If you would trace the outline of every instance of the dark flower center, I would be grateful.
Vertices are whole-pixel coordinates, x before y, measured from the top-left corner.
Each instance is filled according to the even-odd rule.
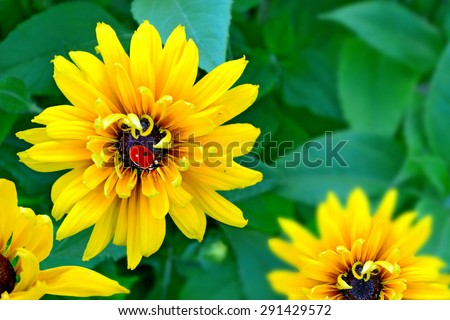
[[[124,168],[133,168],[141,172],[145,170],[153,170],[161,166],[164,155],[167,154],[167,149],[163,148],[155,148],[154,146],[164,138],[166,134],[160,132],[159,128],[155,125],[153,127],[149,135],[138,135],[136,139],[127,126],[123,124],[122,131],[119,132],[117,146]],[[146,119],[142,119],[141,124],[144,132],[148,129],[150,125]]]
[[[0,296],[3,292],[7,291],[5,292],[11,293],[13,290],[15,286],[16,280],[16,274],[14,269],[12,265],[8,259],[2,255],[0,253]]]
[[[350,271],[347,276],[344,276],[343,279],[346,283],[352,287],[351,289],[341,289],[341,292],[345,300],[379,300],[381,292],[383,288],[381,277],[377,274],[373,275],[368,279],[360,279],[356,278],[352,272]],[[359,274],[361,274],[362,266],[357,266],[354,270]]]

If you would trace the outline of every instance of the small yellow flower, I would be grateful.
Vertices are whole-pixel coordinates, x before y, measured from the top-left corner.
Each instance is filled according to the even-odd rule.
[[[121,286],[117,282],[89,269],[76,266],[63,266],[40,271],[39,263],[48,257],[53,245],[53,227],[51,219],[46,215],[36,215],[30,208],[17,207],[17,196],[14,184],[7,180],[0,178],[0,299],[39,299],[46,294],[81,297],[98,296],[108,296],[119,293],[130,293],[127,289]]]
[[[248,108],[257,97],[258,86],[245,84],[230,89],[243,72],[247,62],[244,58],[223,63],[197,82],[199,56],[197,47],[191,39],[187,40],[184,28],[180,26],[173,31],[163,48],[159,32],[146,20],[139,27],[132,37],[129,57],[111,27],[103,23],[98,24],[96,30],[98,45],[97,50],[104,60],[86,52],[69,52],[74,64],[59,55],[54,60],[54,80],[71,104],[47,108],[32,121],[45,126],[17,133],[18,137],[35,145],[18,155],[21,161],[34,170],[45,172],[71,169],[55,182],[51,194],[54,205],[52,214],[57,220],[68,214],[57,231],[57,239],[64,239],[94,225],[92,234],[82,259],[88,260],[100,253],[111,240],[115,245],[127,245],[128,268],[134,269],[143,257],[155,253],[162,244],[166,230],[165,219],[167,212],[176,225],[189,238],[202,241],[206,226],[206,214],[219,221],[237,227],[244,227],[247,222],[241,210],[218,194],[216,190],[228,190],[247,187],[262,180],[261,173],[239,165],[232,159],[250,152],[260,130],[249,124],[223,124]]]
[[[317,238],[305,228],[292,220],[280,219],[280,225],[291,241],[287,242],[277,238],[269,240],[270,249],[280,258],[295,267],[296,271],[279,270],[273,271],[267,276],[274,290],[285,295],[290,299],[344,299],[348,300],[403,299],[450,299],[450,277],[439,272],[444,265],[443,261],[434,256],[416,255],[418,250],[424,245],[431,233],[431,217],[426,217],[415,223],[417,216],[416,212],[405,212],[396,219],[391,221],[397,196],[396,191],[392,190],[387,193],[373,216],[370,212],[369,202],[364,192],[357,188],[351,193],[346,208],[342,207],[336,196],[332,192],[328,195],[327,200],[318,206],[318,228],[321,238]]]

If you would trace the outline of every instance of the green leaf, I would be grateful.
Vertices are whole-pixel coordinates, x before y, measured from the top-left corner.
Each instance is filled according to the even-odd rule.
[[[419,213],[420,218],[426,215],[431,215],[433,219],[432,233],[425,245],[421,250],[422,253],[435,255],[443,259],[447,264],[446,271],[450,272],[450,250],[448,250],[448,245],[450,242],[450,203],[448,198],[445,202],[439,202],[429,198],[424,198],[417,204],[416,209]]]
[[[181,289],[179,298],[183,300],[211,300],[242,299],[241,286],[234,261],[228,259],[223,262],[224,263],[211,265],[207,268],[200,268],[191,274],[190,274],[186,283]]]
[[[337,97],[335,73],[330,64],[320,52],[311,50],[309,51],[304,51],[299,54],[295,53],[287,60],[282,62],[283,73],[282,78],[282,94],[285,101],[288,105],[296,107],[307,107],[312,112],[318,115],[334,118],[341,118]]]
[[[413,104],[415,89],[419,78],[418,74],[389,58],[377,52],[358,39],[353,39],[346,42],[341,53],[338,76],[339,94],[341,99],[344,116],[352,128],[358,131],[374,133],[387,136],[391,136],[395,133],[404,113],[405,109]]]
[[[241,84],[250,83],[259,85],[258,99],[262,98],[275,89],[280,77],[280,70],[275,56],[271,53],[257,49],[254,49],[250,54],[248,58],[249,62],[241,78],[237,81],[237,85]]]
[[[209,71],[225,61],[225,56],[227,45],[228,33],[231,17],[231,0],[217,0],[206,3],[202,0],[167,0],[163,1],[155,0],[134,0],[131,7],[131,11],[135,20],[139,23],[146,19],[150,21],[159,31],[163,39],[167,39],[169,35],[177,25],[182,25],[186,27],[187,36],[193,39],[199,49],[200,60],[199,65],[204,70]]]
[[[268,233],[273,234],[279,231],[278,222],[278,217],[285,217],[294,219],[295,203],[291,199],[287,199],[271,192],[268,192],[256,197],[242,201],[237,203],[238,207],[242,209],[245,218],[248,219],[248,227],[255,229],[264,233]]]
[[[41,263],[41,268],[50,268],[65,265],[72,265],[83,266],[89,268],[91,268],[104,261],[110,259],[114,261],[118,260],[126,255],[126,249],[122,246],[117,246],[110,243],[98,256],[88,261],[82,261],[82,257],[89,238],[92,231],[90,228],[70,237],[59,241],[55,240],[53,246],[51,255]],[[55,232],[59,226],[55,224]]]
[[[20,114],[31,113],[38,113],[40,110],[31,100],[28,90],[21,80],[8,76],[0,80],[0,145],[10,132],[14,124],[19,117]]]
[[[268,272],[283,266],[282,262],[277,259],[270,251],[268,247],[268,236],[252,230],[246,229],[238,229],[221,225],[221,227],[228,239],[235,254],[237,263],[239,278],[242,284],[242,289],[244,293],[245,299],[275,299],[280,298],[271,288],[268,282],[267,277]]]
[[[276,55],[282,56],[290,53],[295,45],[295,39],[294,28],[291,14],[287,10],[283,10],[283,11],[273,16],[266,21],[263,26],[263,31],[265,43],[270,52],[274,53]]]
[[[37,113],[42,110],[34,104],[31,99],[28,89],[22,81],[16,78],[8,76],[0,80],[0,111],[16,114],[29,113]]]
[[[443,40],[438,29],[427,21],[396,2],[378,1],[370,1],[348,5],[323,15],[322,17],[342,24],[357,34],[365,42],[377,50],[418,72],[424,73],[432,69],[436,62],[442,47]]]
[[[428,97],[425,107],[425,115],[424,113],[426,135],[433,151],[442,156],[450,164],[450,152],[448,136],[450,113],[450,93],[449,89],[450,83],[450,45],[448,45],[439,62],[436,70],[434,74],[430,85]]]
[[[81,50],[93,52],[96,45],[95,34],[95,29],[97,22],[106,22],[114,28],[120,37],[129,36],[125,29],[107,12],[93,3],[83,2],[75,2],[56,5],[41,13],[35,15],[21,24],[6,37],[0,44],[0,77],[7,75],[12,75],[22,80],[30,90],[32,94],[52,94],[57,91],[52,76],[53,67],[51,61],[55,55],[63,55],[72,50]]]
[[[324,200],[327,192],[333,191],[340,197],[345,199],[351,190],[359,186],[370,196],[377,196],[383,194],[393,183],[404,161],[404,152],[399,144],[392,139],[370,134],[359,133],[351,131],[345,131],[336,133],[328,132],[323,136],[307,142],[300,148],[285,157],[281,158],[277,161],[277,171],[279,175],[278,184],[274,190],[279,194],[288,198],[309,204],[314,205]]]

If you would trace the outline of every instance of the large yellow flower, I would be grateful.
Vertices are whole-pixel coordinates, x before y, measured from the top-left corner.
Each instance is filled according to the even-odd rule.
[[[283,260],[295,267],[296,271],[279,270],[269,273],[269,280],[275,291],[285,295],[290,299],[339,299],[358,300],[381,299],[450,299],[450,276],[441,274],[440,270],[445,264],[435,256],[415,255],[431,234],[431,217],[426,217],[415,223],[417,216],[416,212],[405,212],[395,220],[391,219],[394,210],[397,194],[393,189],[387,193],[373,216],[371,215],[368,200],[361,190],[357,189],[351,193],[346,208],[342,207],[334,193],[329,194],[327,200],[318,206],[318,227],[321,238],[317,238],[302,226],[292,220],[280,219],[281,227],[291,240],[290,243],[280,239],[270,239],[269,244],[272,251]]]
[[[89,259],[100,253],[111,240],[115,245],[127,245],[128,268],[135,268],[143,256],[148,256],[159,250],[165,235],[165,217],[168,212],[177,226],[188,238],[202,240],[206,225],[205,213],[216,220],[237,227],[244,227],[246,223],[241,210],[218,194],[216,190],[229,190],[253,185],[262,179],[261,173],[244,167],[232,160],[250,151],[260,131],[249,124],[223,124],[250,106],[256,98],[258,89],[255,85],[245,84],[229,89],[241,75],[247,63],[244,58],[224,63],[196,82],[199,56],[197,47],[191,39],[187,40],[184,28],[180,26],[173,31],[163,48],[160,36],[154,27],[145,20],[132,36],[129,57],[124,50],[112,28],[100,22],[96,29],[98,44],[97,49],[104,61],[86,52],[69,52],[74,64],[59,55],[54,60],[54,78],[59,88],[73,105],[50,106],[32,121],[46,126],[19,132],[16,136],[33,144],[31,148],[19,154],[21,161],[34,170],[45,172],[72,169],[55,182],[51,194],[54,205],[52,213],[57,220],[68,214],[57,232],[57,239],[63,239],[95,225],[83,259]]]
[[[46,294],[81,297],[96,296],[107,296],[118,293],[128,293],[129,291],[114,281],[92,270],[76,266],[64,266],[40,271],[39,263],[49,256],[53,243],[53,227],[51,219],[46,215],[36,215],[30,208],[17,207],[17,196],[14,184],[7,180],[0,178],[0,299],[39,299]]]

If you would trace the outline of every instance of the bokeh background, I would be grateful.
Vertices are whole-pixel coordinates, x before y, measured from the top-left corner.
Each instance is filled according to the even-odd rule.
[[[133,31],[143,19],[147,19],[157,27],[164,39],[177,24],[185,25],[188,36],[193,37],[200,49],[202,71],[206,72],[224,61],[245,56],[250,62],[239,83],[260,84],[258,101],[232,122],[250,122],[263,131],[254,151],[242,161],[264,172],[265,180],[254,187],[223,193],[241,208],[249,222],[247,227],[240,229],[224,226],[210,219],[203,244],[186,238],[170,221],[163,246],[156,254],[143,260],[134,271],[126,270],[125,248],[110,245],[102,254],[88,262],[80,261],[91,230],[54,244],[50,257],[41,265],[42,269],[64,264],[87,266],[117,280],[132,290],[129,296],[117,295],[115,299],[279,299],[266,280],[267,272],[276,268],[288,268],[268,251],[267,240],[280,234],[277,217],[286,217],[297,220],[315,232],[316,205],[332,190],[344,201],[354,187],[362,187],[370,197],[374,207],[388,188],[397,188],[400,195],[396,213],[411,209],[434,216],[433,234],[421,253],[438,255],[450,264],[450,50],[447,45],[450,32],[450,1],[428,0],[355,1],[335,0],[133,0],[64,1],[60,0],[0,0],[0,177],[12,180],[17,184],[20,205],[31,207],[36,213],[50,214],[52,204],[50,198],[51,185],[62,173],[37,173],[18,162],[17,152],[29,147],[14,136],[15,132],[35,126],[29,120],[46,107],[67,102],[53,82],[51,61],[55,54],[67,56],[70,50],[95,51],[95,24],[100,21],[113,25],[126,49]],[[311,161],[330,161],[314,168],[301,163],[287,167],[294,154],[304,156],[306,150]],[[348,166],[330,158],[333,148],[341,141],[346,141],[339,154]],[[305,149],[312,141],[325,147]],[[334,141],[324,138],[328,131]]]

